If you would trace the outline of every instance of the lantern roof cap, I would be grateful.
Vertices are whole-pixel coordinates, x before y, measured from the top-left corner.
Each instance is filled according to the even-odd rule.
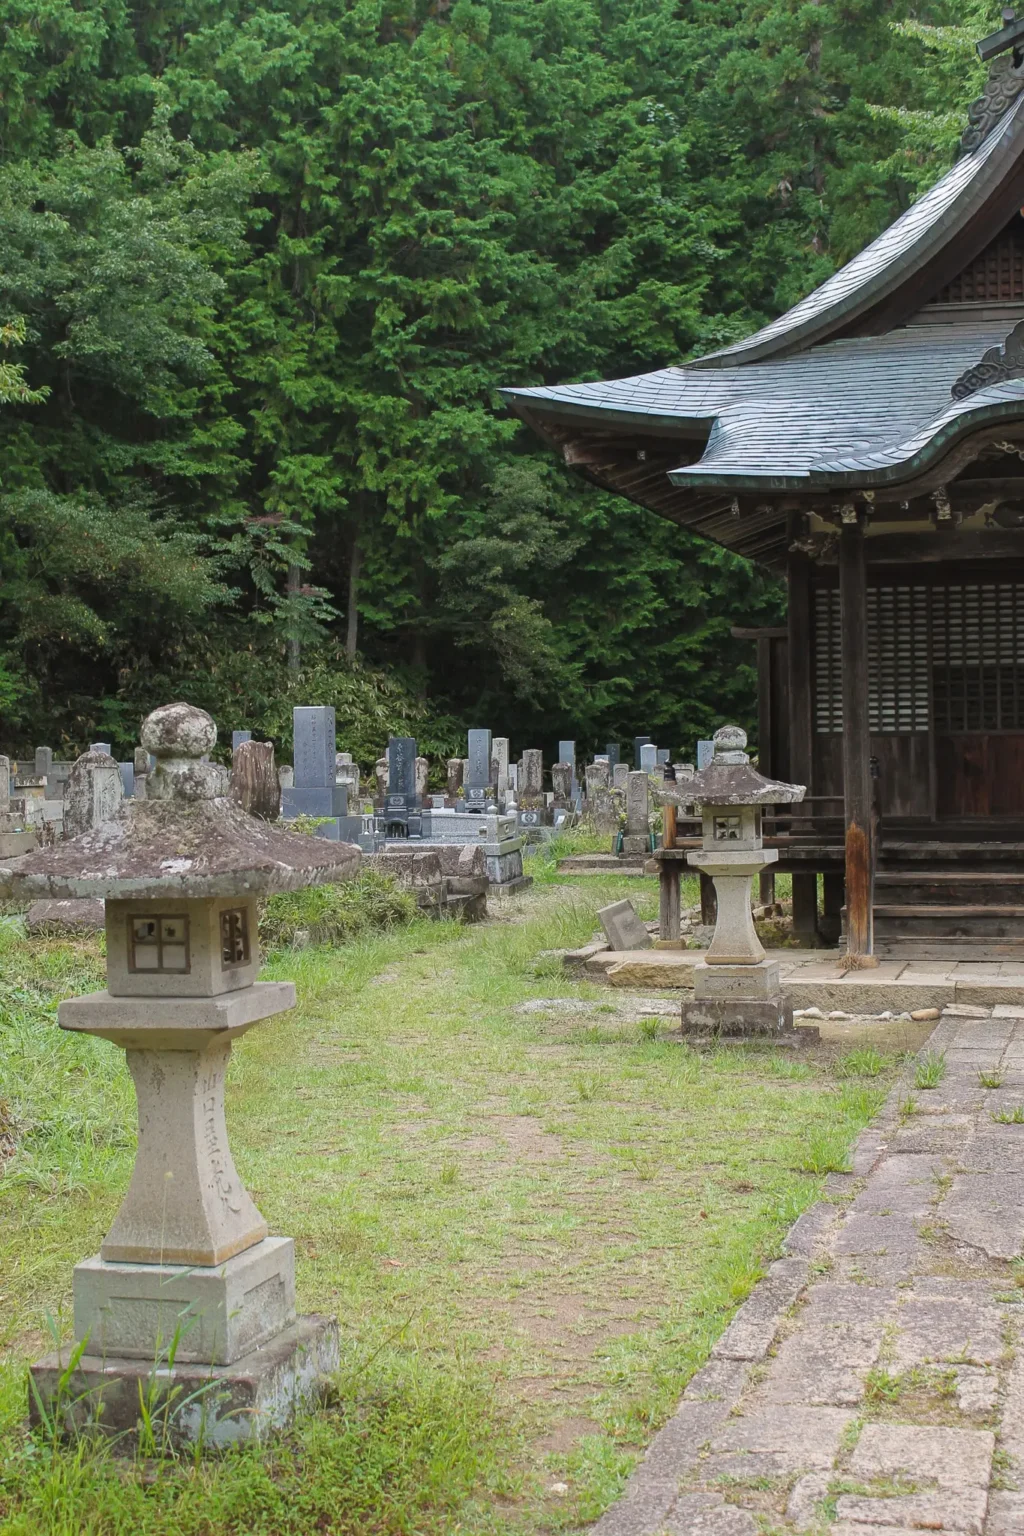
[[[670,803],[706,806],[759,806],[777,803],[792,803],[802,801],[806,792],[806,787],[766,778],[751,766],[746,749],[747,735],[739,726],[721,727],[714,735],[715,754],[709,765],[691,778],[683,781],[674,792],[668,787],[658,792],[659,799]]]
[[[227,771],[206,759],[216,742],[216,725],[207,712],[179,702],[154,711],[142,725],[141,744],[158,759],[156,769],[147,779],[147,799],[122,799],[112,818],[69,840],[15,859],[0,867],[0,889],[20,899],[97,897],[112,899],[209,898],[246,895],[258,896],[351,878],[362,859],[358,847],[283,831],[247,813],[227,795]]]

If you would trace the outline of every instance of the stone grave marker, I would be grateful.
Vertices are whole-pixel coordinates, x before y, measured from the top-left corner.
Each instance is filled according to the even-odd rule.
[[[332,706],[294,707],[293,716],[294,779],[292,785],[282,792],[281,814],[286,820],[302,815],[318,818],[342,818],[348,815],[348,794],[346,786],[337,784],[335,776],[336,743],[335,710]],[[328,835],[328,829],[318,830],[321,836]]]
[[[715,753],[715,745],[713,740],[699,740],[697,744],[697,771],[702,772],[713,760]]]
[[[651,947],[651,937],[629,899],[625,899],[598,910],[597,916],[613,951],[637,950]]]
[[[634,738],[634,767],[637,771],[642,768],[641,751],[642,747],[650,743],[652,739],[648,736],[638,736]]]
[[[244,730],[236,730],[232,732],[232,753],[243,743],[252,740],[251,732]]]
[[[109,754],[91,749],[76,760],[69,779],[64,802],[64,833],[67,838],[76,837],[113,819],[124,797],[122,780],[119,765]]]
[[[646,743],[641,747],[640,756],[640,766],[643,772],[650,774],[656,772],[658,764],[658,752],[656,746],[652,743]]]
[[[613,770],[616,765],[620,762],[620,747],[619,743],[608,743],[605,747],[605,753]]]
[[[649,804],[650,800],[650,781],[647,773],[642,769],[629,772],[626,793],[626,826],[623,838],[623,853],[627,856],[634,857],[650,852]]]
[[[475,812],[486,810],[492,799],[492,738],[489,730],[473,729],[468,732],[468,751],[463,786],[466,809]]]
[[[463,759],[459,758],[447,759],[446,772],[447,798],[451,806],[454,807],[462,787],[464,767]]]

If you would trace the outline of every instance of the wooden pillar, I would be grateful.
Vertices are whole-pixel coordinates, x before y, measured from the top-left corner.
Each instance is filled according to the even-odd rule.
[[[713,878],[701,871],[700,876],[701,919],[703,926],[714,926],[717,919],[717,900]]]
[[[677,941],[681,938],[680,915],[680,883],[681,869],[679,860],[663,858],[660,862],[659,877],[659,935],[662,940]],[[675,849],[677,845],[676,806],[667,804],[663,808],[663,830],[662,843],[664,849]]]
[[[812,561],[801,551],[791,551],[788,558],[788,683],[790,759],[789,772],[791,781],[812,788],[812,694],[811,671],[812,637],[811,581]],[[812,945],[817,937],[817,871],[792,873],[794,933]],[[792,828],[797,832],[801,819],[809,813],[799,804],[792,806]],[[793,537],[798,533],[803,520],[793,519],[790,531]]]
[[[872,785],[870,767],[866,563],[863,525],[859,515],[853,520],[843,522],[840,537],[839,562],[841,618],[841,659],[843,706],[843,745],[847,935],[849,953],[854,956],[871,956],[873,949],[873,902]]]
[[[830,871],[823,874],[823,889],[822,914],[819,924],[819,931],[824,941],[830,945],[838,944],[841,936],[842,918],[842,909],[844,902],[844,875],[837,871]]]

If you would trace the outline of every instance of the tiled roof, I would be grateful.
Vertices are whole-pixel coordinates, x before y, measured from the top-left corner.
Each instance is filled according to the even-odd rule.
[[[934,256],[973,215],[991,192],[992,184],[1005,176],[1007,162],[1016,160],[1024,143],[1024,98],[1023,94],[974,152],[961,158],[938,182],[866,248],[805,299],[757,333],[692,364],[699,369],[716,368],[737,361],[754,361],[824,339],[823,334],[863,313]]]
[[[620,381],[508,392],[542,413],[553,408],[561,419],[575,409],[590,420],[669,422],[677,429],[689,424],[710,433],[702,459],[671,474],[677,486],[736,488],[755,484],[768,490],[842,483],[847,474],[864,484],[894,478],[893,471],[924,451],[940,435],[976,418],[979,405],[997,404],[1016,413],[1024,399],[1024,383],[999,386],[954,403],[949,395],[953,382],[988,349],[1006,338],[1008,320],[904,328],[879,336],[832,342],[786,359],[704,372],[675,368]]]
[[[624,424],[707,443],[702,458],[671,473],[674,485],[710,491],[755,487],[766,490],[899,481],[960,433],[988,418],[1024,418],[1024,386],[1013,383],[953,403],[950,392],[956,379],[1009,333],[1013,319],[904,326],[881,335],[839,340],[827,339],[878,304],[929,262],[1004,184],[1024,153],[1024,93],[975,152],[965,156],[901,218],[825,284],[784,315],[744,341],[692,363],[618,380],[502,391],[511,404],[538,419],[603,427]]]

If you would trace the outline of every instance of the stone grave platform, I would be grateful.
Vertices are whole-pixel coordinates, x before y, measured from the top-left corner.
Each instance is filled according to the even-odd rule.
[[[1024,961],[973,961],[963,950],[947,961],[903,959],[882,961],[873,969],[849,969],[840,951],[780,949],[767,951],[768,959],[779,963],[782,988],[796,1009],[815,1007],[826,1013],[835,1010],[868,1014],[908,1012],[957,1004],[990,1007],[1002,1004],[1024,1006]],[[586,977],[631,989],[692,989],[694,967],[702,960],[706,951],[659,948],[631,951],[613,951],[603,944],[597,943],[564,954],[565,967]]]
[[[570,855],[558,861],[557,870],[558,874],[595,875],[643,876],[645,871],[646,856],[631,856],[608,853]]]
[[[1020,1536],[1024,1528],[1024,1308],[1016,1261],[1024,1249],[1024,1130],[1012,1114],[1024,1101],[1024,1008],[1003,1003],[972,1019],[944,1015],[923,1049],[945,1060],[945,1077],[932,1089],[916,1088],[913,1059],[876,1120],[858,1139],[848,1172],[829,1175],[821,1199],[798,1219],[773,1263],[713,1347],[708,1362],[689,1380],[676,1413],[657,1434],[619,1501],[592,1527],[592,1536],[760,1536],[765,1531],[837,1536],[893,1536],[933,1530],[972,1536]]]

